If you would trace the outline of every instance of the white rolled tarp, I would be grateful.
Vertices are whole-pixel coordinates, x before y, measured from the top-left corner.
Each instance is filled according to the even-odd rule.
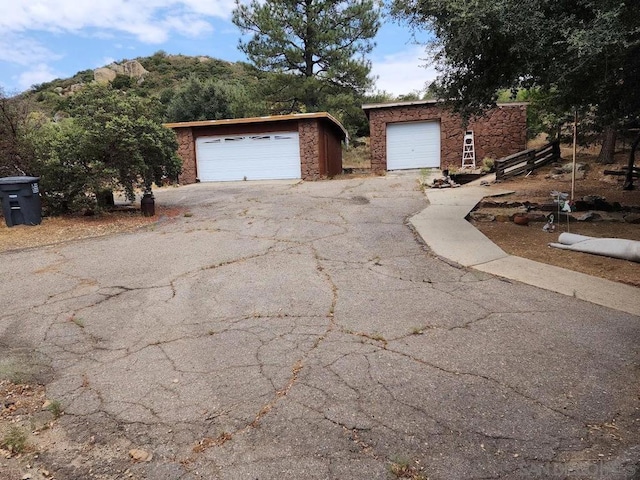
[[[558,243],[549,243],[549,246],[562,249],[582,252],[640,262],[640,241],[612,238],[599,238],[567,233],[562,233],[559,237]]]

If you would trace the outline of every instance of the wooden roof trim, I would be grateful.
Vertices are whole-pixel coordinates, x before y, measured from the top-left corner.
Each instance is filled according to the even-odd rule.
[[[286,121],[294,121],[308,119],[324,119],[335,125],[342,133],[344,138],[348,138],[348,133],[342,124],[330,114],[326,112],[317,112],[315,113],[300,113],[284,115],[277,115],[258,117],[252,117],[231,119],[211,120],[185,122],[169,123],[162,124],[166,127],[174,129],[179,128],[201,127],[210,126],[233,125],[264,123],[264,124]]]
[[[442,100],[432,100],[420,100],[400,102],[381,103],[371,104],[364,104],[361,108],[366,111],[370,110],[388,108],[401,107],[412,106],[429,105],[433,105],[445,102]],[[502,102],[495,104],[499,107],[510,106],[525,106],[529,105],[529,102]]]

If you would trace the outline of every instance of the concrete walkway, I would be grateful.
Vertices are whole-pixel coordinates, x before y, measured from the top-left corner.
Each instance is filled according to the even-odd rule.
[[[507,254],[483,234],[466,221],[464,217],[486,196],[501,196],[513,192],[505,190],[500,191],[490,190],[475,181],[462,187],[453,189],[430,189],[425,193],[431,205],[409,220],[423,239],[436,254],[464,266],[566,295],[600,305],[636,315],[640,315],[640,289],[619,283],[562,268]]]

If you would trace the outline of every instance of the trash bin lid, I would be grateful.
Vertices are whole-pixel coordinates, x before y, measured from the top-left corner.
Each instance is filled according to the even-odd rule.
[[[19,184],[34,183],[39,181],[40,177],[24,176],[14,176],[10,177],[4,177],[0,178],[0,185],[13,184]]]

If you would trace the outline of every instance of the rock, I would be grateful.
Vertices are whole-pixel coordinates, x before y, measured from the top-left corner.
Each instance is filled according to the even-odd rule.
[[[79,91],[84,87],[84,83],[75,83],[77,84],[73,84],[66,89],[64,93],[66,95],[71,95]]]
[[[128,76],[137,80],[138,84],[142,81],[145,75],[149,73],[142,65],[141,63],[136,60],[132,60],[119,64],[114,62],[107,66],[99,68],[94,70],[94,80],[99,83],[105,84],[111,82],[115,79],[117,74]]]
[[[542,213],[529,212],[527,215],[530,221],[533,222],[546,222],[547,220],[547,215],[546,215]]]
[[[488,213],[478,212],[470,212],[469,217],[473,220],[479,222],[492,222],[496,220],[496,217],[493,215]]]
[[[515,214],[513,217],[513,223],[518,224],[516,225],[527,226],[530,220],[528,216],[529,215],[521,214]]]
[[[582,197],[583,202],[594,203],[598,201],[606,201],[605,197],[603,197],[599,195],[586,195]]]
[[[141,449],[131,449],[129,452],[130,457],[135,461],[138,462],[150,462],[152,459],[153,455],[145,450]]]
[[[583,222],[596,220],[601,218],[601,216],[591,211],[589,211],[581,215],[575,216],[575,220]]]
[[[510,219],[509,215],[503,214],[499,214],[495,216],[495,220],[499,222],[509,222],[510,220]]]
[[[107,66],[117,74],[126,75],[133,78],[139,79],[145,75],[149,73],[137,60],[130,60],[132,61],[127,61],[121,64],[113,63]]]
[[[635,213],[631,213],[623,216],[623,218],[626,223],[635,224],[640,224],[640,214]]]
[[[117,74],[114,70],[106,67],[102,67],[94,70],[94,80],[98,83],[104,84],[109,83],[115,79]]]
[[[571,173],[573,169],[573,165],[571,161],[562,165],[561,170],[566,173]],[[582,172],[586,170],[586,164],[584,163],[577,162],[576,165],[576,172]]]
[[[551,179],[565,181],[571,181],[572,179],[572,174],[570,173],[563,173],[561,174],[554,174],[550,176]],[[575,176],[576,180],[580,180],[585,178],[585,171],[583,170],[578,170],[580,171],[576,171],[576,175]]]

